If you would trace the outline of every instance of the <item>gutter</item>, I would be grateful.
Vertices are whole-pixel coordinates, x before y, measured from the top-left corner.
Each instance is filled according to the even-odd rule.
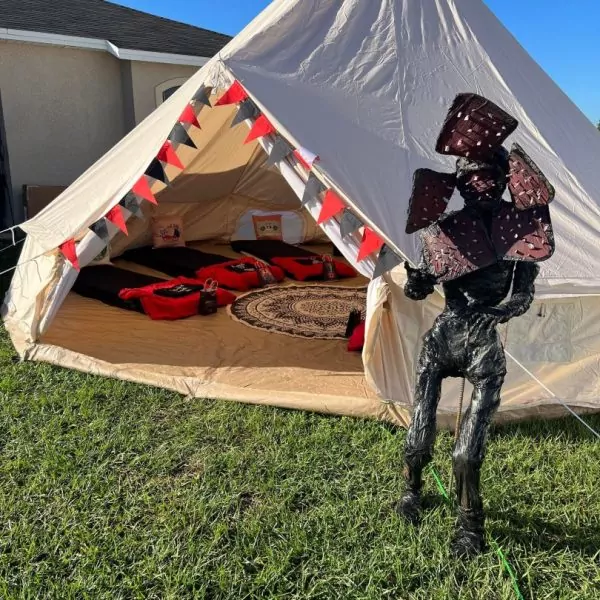
[[[126,49],[119,48],[108,40],[46,33],[40,32],[0,28],[0,40],[36,44],[49,45],[61,47],[69,47],[95,51],[105,51],[120,60],[158,63],[193,66],[201,67],[208,62],[209,57],[205,57]]]

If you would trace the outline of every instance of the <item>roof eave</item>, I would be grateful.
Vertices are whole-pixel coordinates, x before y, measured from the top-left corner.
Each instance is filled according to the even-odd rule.
[[[120,60],[147,62],[193,66],[200,67],[207,63],[210,57],[175,54],[129,49],[119,48],[108,40],[46,33],[40,32],[0,28],[0,40],[12,41],[26,43],[77,48],[95,51],[102,51],[107,52]]]

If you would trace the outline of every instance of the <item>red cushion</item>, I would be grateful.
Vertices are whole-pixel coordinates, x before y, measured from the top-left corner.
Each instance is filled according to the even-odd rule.
[[[324,275],[324,268],[323,259],[316,255],[314,257],[300,258],[292,258],[278,257],[271,259],[272,264],[279,266],[292,278],[299,281],[304,281],[310,279],[323,279]],[[332,260],[336,275],[340,278],[355,277],[357,272],[351,267],[342,261],[336,260]]]
[[[363,321],[358,325],[357,325],[350,337],[348,343],[348,351],[354,352],[358,352],[362,351],[364,345],[365,335],[365,321]]]
[[[239,259],[203,268],[197,271],[196,274],[199,279],[212,279],[218,282],[220,286],[239,291],[247,291],[247,290],[260,287],[260,280],[257,267],[259,261],[250,257],[246,257]],[[285,275],[282,269],[276,266],[270,266],[270,269],[276,281],[279,282],[283,280]],[[242,265],[247,266],[248,270],[235,269]]]
[[[190,317],[198,314],[201,291],[193,291],[179,297],[169,297],[157,295],[155,291],[173,288],[180,285],[197,286],[204,285],[204,281],[182,277],[138,288],[124,288],[119,293],[119,297],[123,300],[139,300],[145,314],[155,320],[175,320]],[[217,306],[221,307],[234,303],[235,295],[218,287],[216,291]]]

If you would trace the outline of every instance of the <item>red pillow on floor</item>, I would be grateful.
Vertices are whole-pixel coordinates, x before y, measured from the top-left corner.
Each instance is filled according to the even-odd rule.
[[[193,291],[196,287],[204,285],[204,281],[182,277],[138,288],[124,288],[119,293],[119,297],[123,300],[139,300],[144,312],[151,318],[155,320],[174,320],[186,318],[199,314],[199,306],[201,290]],[[233,303],[236,295],[217,287],[216,294],[217,306],[222,307]],[[188,293],[177,297],[169,297],[156,294],[157,290],[166,290],[178,287],[179,286],[188,286],[193,289]]]
[[[203,268],[197,271],[196,274],[199,279],[212,279],[217,280],[220,286],[238,291],[246,291],[250,289],[261,287],[260,279],[257,266],[259,262],[255,259],[250,257],[243,258]],[[285,278],[285,274],[282,269],[276,266],[269,266],[271,272],[275,280],[279,282]]]
[[[323,258],[315,255],[315,257],[297,258],[292,258],[278,257],[271,259],[272,264],[279,266],[292,278],[299,281],[303,281],[311,279],[324,279],[324,263]],[[332,260],[335,272],[338,278],[356,277],[357,273],[354,269],[342,261],[336,260]]]
[[[348,343],[348,351],[353,352],[361,352],[364,346],[365,336],[365,330],[366,324],[363,320],[359,325],[357,325],[350,337]]]

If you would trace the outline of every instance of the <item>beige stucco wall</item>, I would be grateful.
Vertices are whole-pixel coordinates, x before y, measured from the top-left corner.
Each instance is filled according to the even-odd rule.
[[[6,134],[17,219],[22,218],[21,205],[21,191],[23,184],[54,185],[68,185],[116,143],[125,134],[121,70],[119,60],[106,53],[102,52],[0,41],[0,90],[3,106]]]
[[[157,108],[156,93],[156,87],[168,81],[180,79],[185,80],[192,76],[197,71],[197,67],[143,62],[133,62],[131,65],[131,75],[133,91],[134,111],[136,124],[140,122],[150,114],[153,110]]]

